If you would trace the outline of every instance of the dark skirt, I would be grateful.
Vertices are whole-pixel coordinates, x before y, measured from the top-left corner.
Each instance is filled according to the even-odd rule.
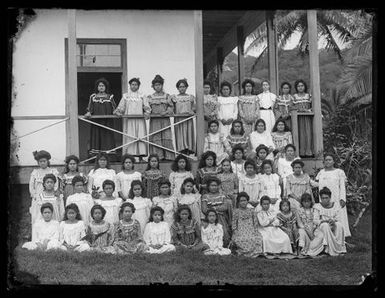
[[[314,154],[313,145],[313,137],[312,120],[312,116],[300,115],[298,117],[299,140],[299,154],[301,157],[304,156],[311,156]]]
[[[95,125],[91,125],[90,142],[90,154],[92,155],[97,153],[100,151],[106,151],[112,149],[116,147],[114,136],[114,132],[110,131],[106,129]],[[93,119],[93,122],[112,128],[114,128],[114,123],[112,119]]]

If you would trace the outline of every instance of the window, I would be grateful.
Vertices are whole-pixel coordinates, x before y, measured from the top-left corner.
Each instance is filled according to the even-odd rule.
[[[122,67],[121,50],[121,44],[105,44],[77,43],[77,66],[80,67]]]

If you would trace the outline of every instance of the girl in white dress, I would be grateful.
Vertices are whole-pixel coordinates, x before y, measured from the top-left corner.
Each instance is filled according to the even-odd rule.
[[[61,244],[60,249],[65,250],[71,250],[81,252],[85,251],[90,250],[90,246],[88,245],[87,241],[82,239],[86,236],[86,227],[84,223],[81,219],[81,216],[78,208],[76,204],[71,204],[66,207],[65,211],[64,220],[60,223],[59,236],[59,241]]]
[[[220,122],[219,132],[226,138],[228,134],[229,135],[231,127],[232,121],[238,117],[238,97],[231,97],[232,86],[229,82],[225,81],[220,84],[220,92],[222,96],[218,96],[218,119]]]
[[[274,94],[270,92],[270,85],[268,81],[264,80],[262,83],[263,92],[257,95],[257,100],[259,104],[260,108],[260,118],[264,120],[266,124],[266,132],[271,133],[275,123],[275,116],[273,110],[277,96]]]
[[[161,207],[156,206],[151,209],[150,214],[150,222],[146,226],[144,231],[143,238],[146,243],[149,247],[148,253],[156,253],[156,254],[168,252],[175,251],[175,246],[171,244],[171,238],[170,227],[167,222],[163,221],[163,217],[164,211]]]
[[[183,205],[188,205],[192,213],[192,218],[196,221],[199,226],[201,225],[201,220],[204,216],[201,209],[201,195],[200,193],[196,191],[194,187],[195,183],[193,178],[188,178],[183,181],[181,192],[181,193],[177,198],[177,202],[178,206]]]
[[[293,144],[289,144],[285,146],[285,156],[281,158],[278,158],[277,164],[277,168],[275,169],[274,169],[282,179],[282,186],[285,194],[285,192],[286,180],[289,175],[293,174],[293,169],[291,165],[291,164],[294,160],[301,159],[297,156],[295,156],[296,152],[296,148]]]
[[[228,151],[231,151],[231,147],[223,133],[218,132],[218,126],[219,122],[217,120],[213,120],[209,122],[209,130],[207,136],[205,137],[204,146],[203,152],[211,151],[215,153],[216,153],[216,160],[217,164],[219,164],[226,158],[228,158]]]
[[[164,221],[168,223],[170,228],[174,221],[174,213],[176,212],[177,208],[177,202],[176,197],[171,194],[171,189],[170,191],[171,184],[169,180],[165,179],[159,181],[159,192],[160,192],[159,196],[154,197],[152,201],[153,205],[153,206],[157,206],[161,207],[164,211]]]
[[[104,195],[99,198],[94,200],[95,204],[99,204],[100,205],[106,210],[106,214],[104,220],[108,222],[112,225],[113,225],[118,222],[119,222],[119,213],[120,207],[122,203],[122,199],[114,195],[115,187],[115,183],[111,180],[105,180],[102,186]]]
[[[130,190],[132,181],[137,180],[141,180],[142,176],[140,172],[134,170],[134,166],[135,160],[134,156],[128,154],[124,154],[122,158],[122,171],[117,174],[116,177],[116,190],[120,198],[122,198],[124,202],[128,199],[128,195]]]
[[[150,216],[150,210],[153,204],[151,200],[147,198],[142,197],[143,192],[143,185],[141,181],[139,180],[135,180],[131,182],[131,187],[129,195],[129,199],[128,201],[132,203],[135,207],[135,212],[133,215],[133,219],[139,221],[141,229],[141,232],[143,235],[145,227],[149,220]]]
[[[250,145],[249,144],[250,151],[248,157],[250,158],[254,158],[257,147],[263,144],[269,148],[268,156],[266,158],[274,160],[273,152],[275,148],[275,146],[273,142],[271,133],[270,132],[266,130],[266,124],[264,120],[262,119],[258,119],[255,125],[255,131],[252,132],[249,137]]]
[[[43,219],[36,222],[32,227],[32,240],[23,244],[22,248],[25,248],[29,250],[40,249],[44,250],[55,249],[60,248],[59,235],[59,222],[52,219],[53,211],[53,207],[51,203],[44,203],[40,208]]]
[[[181,188],[184,180],[188,178],[194,178],[194,177],[191,171],[191,165],[190,161],[186,157],[182,155],[178,155],[171,165],[171,170],[172,170],[169,176],[169,180],[171,184],[171,194],[176,196],[180,195],[181,191]]]
[[[217,212],[213,209],[209,209],[206,214],[206,217],[201,228],[201,235],[203,243],[209,246],[209,249],[205,250],[204,253],[206,255],[212,255],[216,254],[221,255],[231,255],[231,250],[223,247],[223,236],[224,234],[222,225],[218,221],[218,217]]]
[[[270,208],[270,198],[267,196],[262,196],[260,203],[262,208],[257,214],[259,225],[258,229],[262,236],[263,240],[263,249],[264,253],[276,254],[283,253],[293,253],[291,245],[289,236],[283,231],[279,227],[280,223],[276,216],[277,212],[273,209],[275,208]]]
[[[43,183],[43,179],[46,174],[52,174],[58,177],[59,173],[56,168],[50,168],[50,161],[51,157],[50,153],[44,150],[39,151],[33,151],[34,158],[37,162],[39,166],[39,169],[34,169],[31,174],[29,184],[29,188],[31,200],[31,205],[29,210],[32,218],[32,225],[40,215],[40,207],[37,203],[39,196],[44,190]],[[57,191],[59,186],[58,180],[54,186],[54,190]]]
[[[134,141],[134,137],[142,137],[146,135],[146,126],[145,119],[148,119],[151,109],[148,101],[148,97],[139,90],[140,84],[139,78],[132,78],[129,82],[130,90],[126,93],[124,93],[118,106],[113,113],[118,116],[127,115],[143,115],[145,118],[123,118],[123,132],[133,137],[123,135],[122,143],[125,144]],[[122,153],[124,154],[128,153],[137,156],[146,156],[148,151],[146,142],[140,141],[136,141],[122,148]]]
[[[245,160],[245,156],[244,149],[240,146],[236,146],[232,149],[232,153],[233,159],[231,162],[232,171],[237,175],[238,179],[240,179],[241,175],[243,175],[246,173],[244,168]]]
[[[75,193],[67,198],[66,205],[67,206],[70,204],[75,204],[79,207],[80,214],[85,224],[86,225],[87,225],[92,221],[91,214],[90,212],[94,204],[94,201],[89,193],[85,193],[84,190],[84,178],[79,175],[77,176],[76,176],[72,179],[72,183]]]
[[[332,193],[331,198],[331,202],[335,202],[335,208],[340,209],[340,217],[339,221],[342,225],[344,229],[344,237],[351,237],[347,213],[346,200],[346,184],[347,178],[344,171],[341,169],[334,167],[335,159],[333,155],[329,154],[325,154],[324,159],[324,169],[321,170],[316,177],[316,181],[318,180],[319,189],[326,187],[330,189]]]
[[[271,208],[273,208],[277,214],[280,210],[279,208],[281,200],[281,195],[280,178],[277,174],[272,172],[272,160],[264,160],[262,164],[263,169],[265,174],[259,174],[260,184],[260,197],[264,196],[268,196],[270,199]],[[258,205],[256,211],[260,211],[262,206]]]
[[[321,203],[315,204],[315,208],[319,211],[320,217],[320,229],[324,235],[323,242],[326,253],[332,256],[334,256],[348,252],[346,250],[344,231],[342,224],[340,222],[340,215],[341,209],[337,207],[338,202],[332,202],[331,199],[332,192],[326,187],[322,188],[319,194]]]
[[[88,183],[88,191],[92,196],[93,198],[97,199],[101,196],[103,196],[103,189],[102,185],[105,180],[113,180],[116,186],[116,174],[115,170],[111,169],[108,156],[105,152],[100,152],[96,158],[94,169],[91,170],[88,175],[89,180]],[[117,196],[117,193],[114,195]]]
[[[247,159],[244,165],[244,166],[246,174],[241,176],[239,179],[239,192],[246,192],[249,196],[250,197],[249,204],[254,207],[258,206],[259,201],[259,197],[261,189],[259,176],[256,173],[256,166],[253,160]]]

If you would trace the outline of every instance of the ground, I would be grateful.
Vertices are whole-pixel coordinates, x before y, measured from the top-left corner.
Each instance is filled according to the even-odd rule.
[[[367,211],[363,217],[357,229],[352,231],[353,237],[347,241],[354,245],[345,256],[332,257],[326,256],[314,259],[270,260],[262,258],[253,259],[234,256],[205,256],[198,253],[174,253],[163,255],[143,255],[127,256],[103,255],[92,253],[40,252],[21,249],[19,244],[13,251],[11,271],[18,282],[28,284],[32,283],[53,284],[120,284],[130,285],[134,284],[145,285],[152,283],[168,283],[172,285],[191,285],[201,282],[205,285],[222,285],[226,283],[240,285],[357,285],[361,283],[363,274],[372,272],[372,227],[371,212]],[[28,232],[28,207],[18,205],[23,219],[20,226],[18,239],[20,244]],[[349,222],[354,222],[352,217]]]

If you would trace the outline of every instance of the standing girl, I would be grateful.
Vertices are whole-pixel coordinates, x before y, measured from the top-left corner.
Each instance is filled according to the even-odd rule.
[[[255,84],[251,79],[247,79],[242,82],[243,95],[239,96],[238,104],[239,118],[240,118],[244,128],[247,136],[252,132],[256,121],[260,116],[259,104],[257,100],[257,96],[253,94],[254,86],[255,88]]]
[[[287,200],[282,200],[279,205],[279,208],[280,212],[278,212],[277,217],[280,223],[280,228],[289,236],[293,252],[295,255],[297,252],[297,246],[299,238],[299,235],[297,223],[297,217],[295,213],[291,211],[290,204],[291,203]]]
[[[146,198],[148,198],[152,200],[152,198],[159,195],[159,181],[166,178],[164,173],[159,168],[159,156],[156,154],[151,154],[148,159],[148,163],[147,167],[142,176],[142,180],[144,189],[145,191],[144,193]]]
[[[158,115],[163,116],[150,119],[150,134],[156,131],[162,130],[159,132],[153,134],[149,137],[149,141],[156,144],[169,149],[174,150],[172,133],[171,128],[160,130],[171,125],[170,121],[169,116],[173,114],[173,104],[170,95],[164,92],[163,89],[164,79],[160,75],[156,75],[152,82],[152,86],[155,91],[153,94],[148,96],[148,100],[151,110],[151,115]],[[174,159],[174,154],[168,150],[150,144],[150,153],[153,154],[157,153],[160,159],[165,159],[170,160]]]
[[[126,93],[124,93],[118,106],[113,113],[118,116],[127,115],[140,115],[144,116],[144,119],[140,118],[123,118],[123,133],[133,136],[131,137],[123,135],[123,144],[125,144],[135,140],[135,138],[140,138],[146,135],[146,128],[145,119],[149,119],[150,109],[148,102],[148,99],[143,93],[139,91],[140,84],[139,78],[132,78],[129,82],[130,90]],[[122,148],[122,154],[133,154],[131,155],[142,157],[147,155],[147,146],[145,142],[141,141],[137,141]]]
[[[165,179],[160,181],[159,180],[159,185],[160,195],[156,197],[153,198],[152,203],[153,201],[153,206],[157,206],[161,207],[164,211],[164,221],[168,223],[171,228],[171,226],[174,220],[174,213],[176,212],[177,208],[177,201],[175,197],[176,196],[171,195],[171,189],[170,191],[171,184],[169,180]]]
[[[293,174],[293,169],[291,165],[293,161],[299,159],[299,157],[296,157],[296,148],[293,144],[289,144],[285,146],[285,153],[284,157],[280,157],[278,158],[276,171],[281,178],[282,180],[282,184],[284,192],[285,194],[285,189],[287,178],[289,175]]]
[[[291,126],[291,117],[290,113],[292,108],[293,102],[293,98],[291,94],[291,87],[290,83],[286,82],[281,83],[281,95],[277,98],[273,109],[275,115],[275,119],[283,119],[283,120],[288,128],[292,127]]]
[[[169,178],[171,185],[171,194],[174,195],[178,196],[180,194],[182,185],[184,180],[188,178],[194,178],[194,177],[191,171],[191,165],[190,161],[186,157],[182,155],[178,155],[171,165],[171,169],[172,171],[169,176]]]
[[[111,180],[105,180],[102,185],[103,189],[104,195],[99,198],[94,200],[95,204],[98,204],[105,208],[106,210],[105,220],[111,224],[112,225],[119,221],[119,210],[120,206],[122,203],[122,199],[118,197],[114,196],[115,187],[115,183]]]
[[[279,154],[278,157],[283,157],[284,155],[284,150],[286,145],[294,143],[293,142],[292,135],[288,127],[283,119],[278,119],[273,128],[272,134],[271,132],[273,142],[275,147],[274,154]]]
[[[272,153],[275,148],[275,146],[272,138],[271,131],[267,131],[265,121],[262,119],[257,119],[255,127],[255,131],[250,134],[250,156],[248,157],[253,158],[253,154],[258,146],[262,144],[268,147],[269,148],[268,157],[266,158],[273,159],[273,153]]]
[[[260,118],[263,119],[266,124],[266,131],[270,134],[274,125],[275,121],[275,117],[273,112],[273,108],[277,97],[276,95],[270,92],[270,86],[269,81],[266,80],[262,81],[262,86],[263,92],[257,95],[257,99],[260,107]]]
[[[67,199],[67,198],[74,193],[74,188],[72,184],[72,180],[75,176],[79,176],[78,175],[82,177],[84,182],[84,191],[87,191],[87,177],[83,173],[79,172],[78,166],[79,162],[79,158],[74,155],[70,155],[66,157],[65,162],[65,169],[63,174],[59,177],[61,193],[63,194],[63,199],[65,204]]]
[[[277,174],[272,172],[273,165],[271,160],[264,160],[262,164],[263,169],[264,173],[259,175],[260,181],[260,188],[261,186],[260,196],[268,196],[270,199],[271,208],[272,206],[276,212],[279,212],[279,208],[281,200],[281,195],[280,178]],[[256,211],[260,211],[261,206],[258,206]]]
[[[231,200],[227,199],[225,195],[221,194],[219,190],[220,184],[221,184],[219,179],[215,177],[209,179],[207,183],[208,189],[208,193],[202,196],[202,209],[203,213],[207,215],[208,209],[213,209],[217,211],[219,223],[222,225],[224,233],[223,239],[225,247],[228,247],[231,237],[232,209],[233,211]]]
[[[216,160],[216,154],[212,151],[205,151],[201,156],[201,158],[199,162],[196,179],[197,187],[199,191],[202,195],[206,193],[207,193],[207,182],[209,178],[216,177],[219,173],[220,169],[217,165]]]
[[[222,133],[218,132],[218,126],[219,122],[217,120],[213,120],[209,122],[209,130],[206,137],[205,136],[204,147],[203,152],[211,151],[215,152],[217,161],[217,164],[221,164],[219,163],[224,159],[228,157],[228,153],[231,149],[230,145],[225,137]]]
[[[245,133],[245,131],[243,127],[243,123],[239,120],[234,120],[232,123],[230,133],[226,138],[227,142],[230,146],[227,148],[228,152],[226,152],[230,155],[232,154],[231,150],[236,146],[241,146],[245,151],[246,152],[248,148],[249,140],[249,134]]]
[[[236,208],[233,213],[232,226],[232,230],[233,234],[232,238],[236,251],[237,255],[242,255],[252,257],[256,257],[263,252],[262,247],[262,237],[257,228],[258,226],[258,222],[255,211],[254,209],[247,208],[248,202],[250,197],[246,192],[242,192],[238,194],[237,199]]]
[[[152,253],[156,253],[156,254],[168,252],[175,251],[175,246],[171,244],[171,238],[170,227],[167,222],[163,222],[163,217],[164,211],[160,206],[156,206],[151,209],[149,223],[146,225],[143,237],[145,242],[150,249],[145,252]]]
[[[235,209],[237,193],[238,195],[239,182],[238,178],[236,174],[232,172],[231,161],[228,159],[224,159],[226,160],[223,160],[221,165],[222,169],[222,173],[218,174],[218,177],[221,182],[221,187],[222,193],[226,195],[228,199],[232,200],[233,207]]]
[[[220,86],[220,90],[221,96],[218,97],[218,102],[219,106],[218,111],[218,120],[220,121],[220,125],[219,130],[226,138],[230,131],[232,122],[233,120],[237,119],[238,115],[238,107],[237,103],[238,101],[238,97],[231,97],[232,86],[229,82],[223,81]]]
[[[116,189],[119,196],[121,198],[125,201],[128,199],[128,195],[130,190],[132,181],[137,180],[141,180],[142,176],[140,172],[134,170],[134,166],[135,160],[134,156],[127,154],[126,154],[122,156],[122,171],[117,174],[116,177]]]
[[[191,119],[175,126],[176,150],[181,153],[190,154],[196,152],[196,147],[194,133],[194,129],[193,120]],[[187,87],[189,86],[186,79],[181,79],[175,84],[180,94],[171,96],[171,100],[175,105],[175,114],[187,114],[189,117],[195,114],[196,108],[196,104],[194,95],[186,94]],[[180,121],[187,118],[185,117],[175,117],[175,124]]]
[[[95,165],[93,169],[89,172],[88,177],[89,181],[88,182],[88,192],[93,195],[91,196],[96,199],[103,195],[103,188],[102,186],[104,181],[108,179],[109,180],[116,181],[116,174],[115,170],[110,168],[109,158],[106,152],[100,152],[97,156],[95,161]]]
[[[324,154],[324,169],[321,170],[316,177],[319,182],[319,189],[326,187],[331,190],[331,202],[334,202],[336,208],[340,210],[340,218],[339,220],[342,225],[344,229],[344,237],[350,237],[351,233],[349,228],[349,224],[348,220],[346,202],[346,184],[347,178],[344,171],[341,169],[334,167],[335,163],[335,156],[331,154]]]
[[[203,226],[201,228],[202,242],[208,246],[209,248],[204,251],[204,255],[216,255],[214,254],[223,255],[231,255],[231,250],[223,247],[223,241],[224,235],[223,226],[219,223],[218,216],[217,212],[213,209],[208,209],[206,215]]]
[[[110,86],[108,81],[103,78],[99,78],[95,83],[95,93],[91,94],[90,97],[85,117],[89,117],[93,115],[112,115],[116,107],[116,104],[113,97],[113,94],[110,94]],[[88,155],[92,156],[101,152],[113,149],[115,145],[114,133],[111,131],[101,127],[95,125],[91,125],[90,139]],[[94,119],[93,121],[104,126],[108,127],[113,128],[114,124],[113,119]],[[111,154],[115,154],[113,151]]]
[[[256,173],[256,166],[253,160],[247,159],[244,165],[244,166],[246,174],[241,176],[239,180],[239,192],[245,192],[249,195],[250,199],[250,204],[254,207],[258,206],[259,200],[259,196],[261,189],[259,176]]]
[[[204,111],[204,115],[205,127],[208,127],[208,123],[212,120],[217,120],[218,108],[218,99],[216,95],[214,92],[212,85],[210,81],[204,81],[203,91],[204,93],[204,105],[203,107]]]
[[[312,125],[312,118],[306,115],[299,115],[298,118],[299,144],[299,156],[313,156],[313,141],[312,134],[313,136]],[[307,93],[307,87],[306,83],[302,80],[297,80],[295,83],[295,88],[297,93],[293,95],[293,110],[303,113],[310,113],[313,111],[311,110],[312,102],[311,97],[309,93]]]
[[[183,184],[181,188],[181,194],[177,197],[177,201],[178,205],[185,205],[189,207],[192,213],[192,218],[197,222],[200,227],[201,223],[201,218],[203,218],[203,215],[201,207],[201,195],[197,192],[195,192],[194,184],[194,179],[192,178],[188,178],[183,181]]]
[[[139,221],[141,228],[141,233],[143,234],[146,225],[149,219],[150,214],[150,210],[152,206],[152,202],[150,199],[142,197],[143,192],[144,194],[142,182],[139,180],[135,180],[131,182],[131,187],[129,195],[129,200],[135,207],[135,212],[133,216],[133,219],[135,219]]]
[[[245,174],[244,164],[245,162],[245,155],[244,150],[243,148],[239,146],[235,146],[232,150],[232,155],[233,159],[231,163],[232,171],[237,175],[238,179],[239,180],[241,176]]]

